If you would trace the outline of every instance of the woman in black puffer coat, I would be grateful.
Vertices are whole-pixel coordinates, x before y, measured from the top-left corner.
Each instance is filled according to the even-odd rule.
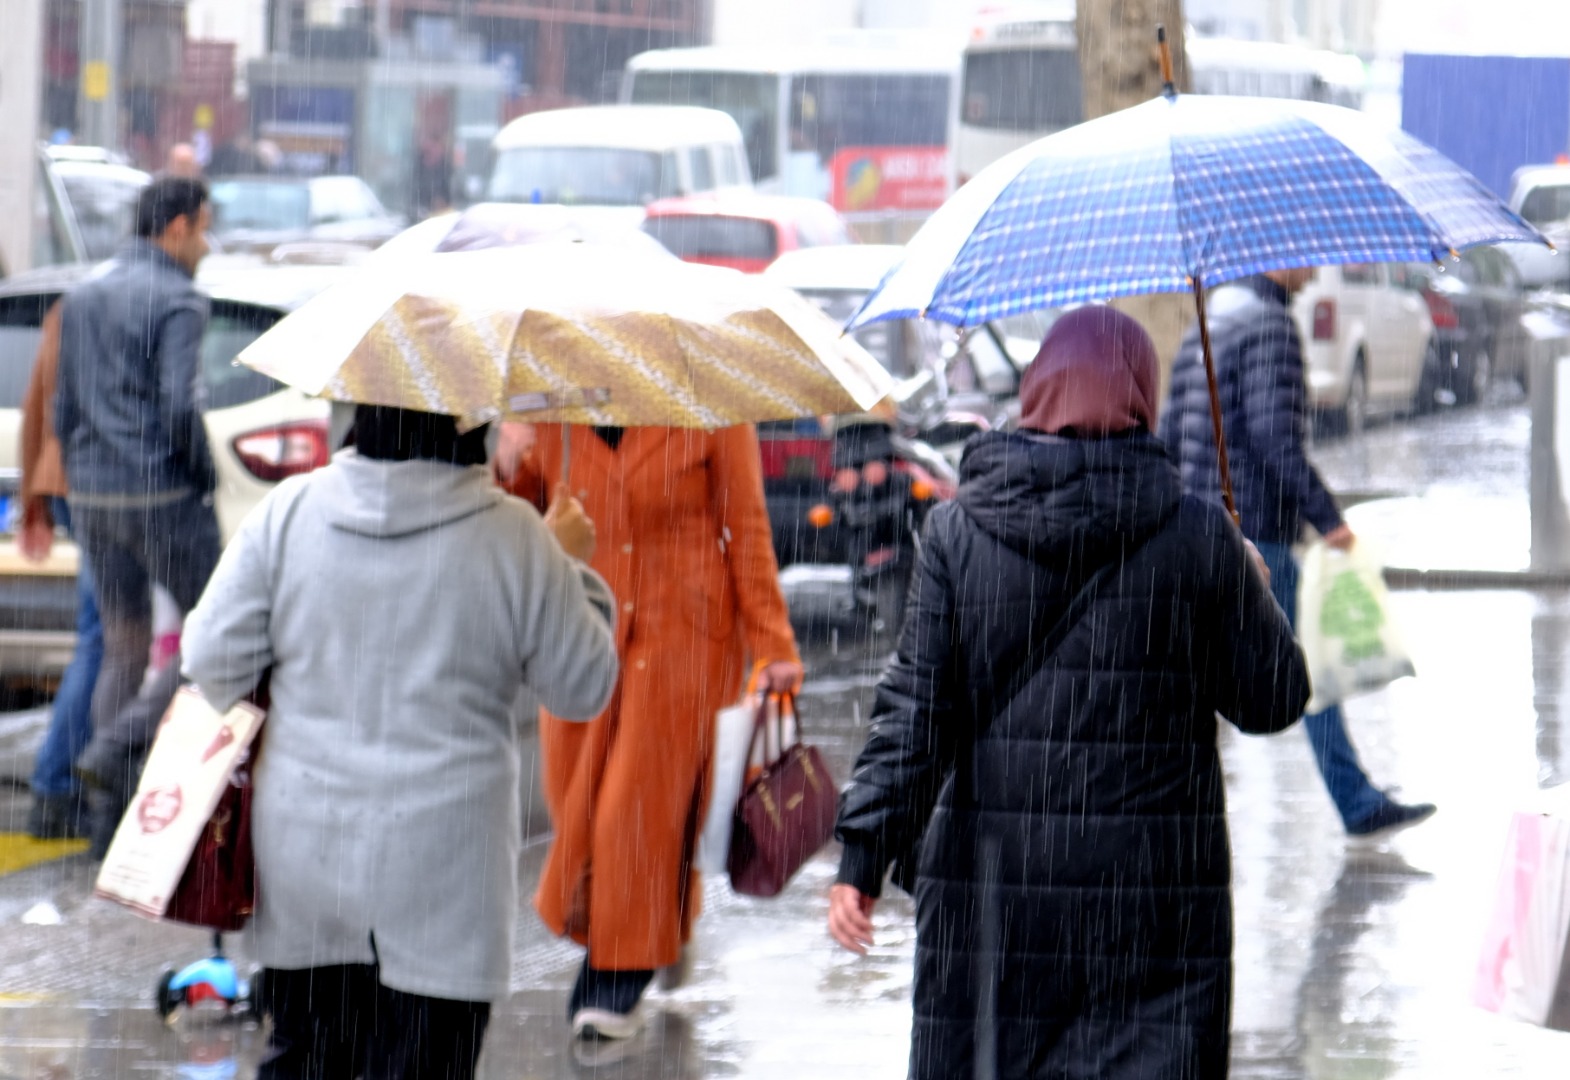
[[[870,736],[843,797],[836,832],[845,850],[831,899],[830,931],[858,953],[871,941],[871,911],[887,870],[915,894],[918,931],[910,1076],[919,1080],[966,1078],[1216,1078],[1227,1073],[1232,937],[1229,846],[1216,735],[1218,713],[1247,733],[1279,732],[1298,719],[1309,693],[1302,655],[1243,538],[1221,510],[1182,495],[1178,472],[1153,434],[1157,378],[1155,350],[1139,324],[1107,307],[1068,313],[1050,332],[1022,383],[1022,432],[981,436],[966,450],[958,499],[931,514],[896,660],[878,687]]]

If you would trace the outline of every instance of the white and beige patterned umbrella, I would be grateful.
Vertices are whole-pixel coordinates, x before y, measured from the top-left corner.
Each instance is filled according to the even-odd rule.
[[[889,393],[892,381],[876,360],[796,293],[760,278],[609,246],[568,243],[430,255],[364,270],[321,294],[276,325],[239,355],[240,362],[314,395],[341,401],[404,407],[454,415],[467,427],[506,416],[579,424],[716,428],[734,424],[868,410]]]

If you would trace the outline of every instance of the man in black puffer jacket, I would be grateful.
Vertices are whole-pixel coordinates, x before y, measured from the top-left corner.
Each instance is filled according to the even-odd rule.
[[[1289,305],[1291,295],[1313,279],[1313,269],[1290,269],[1259,275],[1216,290],[1211,303],[1212,344],[1222,407],[1222,417],[1242,531],[1256,544],[1270,568],[1272,591],[1294,624],[1299,570],[1290,548],[1301,538],[1305,523],[1313,526],[1332,547],[1349,548],[1355,539],[1305,452],[1306,393],[1300,336]],[[1379,836],[1419,822],[1435,812],[1433,804],[1400,804],[1373,785],[1361,766],[1338,705],[1306,717],[1304,723],[1318,767],[1347,832],[1354,836]],[[1184,489],[1220,503],[1221,495],[1208,384],[1197,326],[1186,335],[1175,362],[1168,404],[1161,417],[1160,433],[1180,465]]]
[[[1068,314],[1054,326],[1024,380],[1022,433],[981,435],[966,451],[958,500],[932,511],[896,659],[878,687],[870,736],[842,798],[836,834],[844,845],[838,884],[831,893],[830,933],[855,952],[871,942],[871,909],[890,864],[917,900],[917,935],[911,1078],[1189,1078],[1225,1076],[1228,1061],[1232,935],[1229,846],[1217,738],[1217,713],[1249,733],[1275,732],[1294,723],[1308,696],[1302,655],[1238,531],[1217,506],[1182,495],[1178,471],[1152,433],[1157,380],[1155,352],[1139,324],[1109,308],[1090,307]]]

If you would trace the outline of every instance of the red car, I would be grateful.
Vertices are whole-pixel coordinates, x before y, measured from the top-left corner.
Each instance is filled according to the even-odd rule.
[[[663,199],[648,204],[643,229],[681,259],[697,263],[727,267],[750,273],[760,273],[782,253],[801,248],[847,244],[853,240],[843,220],[829,203],[809,198],[741,193],[726,193]]]

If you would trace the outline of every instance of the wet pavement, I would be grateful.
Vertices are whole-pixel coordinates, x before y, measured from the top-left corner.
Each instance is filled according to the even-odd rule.
[[[1379,424],[1356,439],[1322,440],[1311,453],[1327,483],[1350,507],[1346,515],[1354,530],[1377,547],[1389,565],[1418,571],[1455,570],[1501,574],[1518,573],[1530,567],[1531,526],[1528,499],[1528,468],[1531,427],[1522,392],[1513,383],[1494,386],[1481,407]]]
[[[1511,813],[1545,787],[1570,779],[1570,590],[1497,589],[1454,592],[1397,591],[1392,601],[1420,675],[1348,704],[1348,723],[1374,781],[1441,805],[1434,820],[1381,846],[1344,839],[1299,730],[1269,739],[1223,736],[1236,870],[1237,938],[1233,1076],[1245,1080],[1358,1080],[1443,1077],[1561,1077],[1570,1069],[1570,1036],[1491,1016],[1469,1004],[1471,982]],[[865,960],[832,948],[822,924],[835,853],[826,851],[775,901],[733,897],[721,881],[707,884],[695,979],[677,994],[650,993],[650,1028],[630,1043],[591,1048],[571,1043],[562,1012],[579,951],[547,936],[527,909],[520,913],[513,996],[494,1018],[482,1068],[486,1078],[898,1078],[905,1074],[913,935],[909,906],[894,889],[878,910],[878,945]],[[206,952],[203,933],[149,923],[89,897],[93,866],[73,855],[0,877],[0,1078],[248,1077],[261,1040],[257,1029],[194,1017],[166,1029],[151,1008],[151,988],[162,965],[188,963]],[[1333,486],[1360,495],[1525,501],[1523,410],[1505,399],[1486,408],[1419,421],[1420,438],[1398,424],[1369,433],[1361,446],[1325,443],[1314,450]],[[819,630],[808,643],[810,680],[801,706],[807,730],[842,777],[860,742],[880,655],[863,640]],[[42,727],[41,715],[0,717],[0,773],[22,766]],[[832,604],[832,581],[797,573],[791,588],[798,611]],[[20,828],[26,798],[0,791],[0,830]],[[543,851],[536,845],[526,854],[524,876],[532,883]]]

